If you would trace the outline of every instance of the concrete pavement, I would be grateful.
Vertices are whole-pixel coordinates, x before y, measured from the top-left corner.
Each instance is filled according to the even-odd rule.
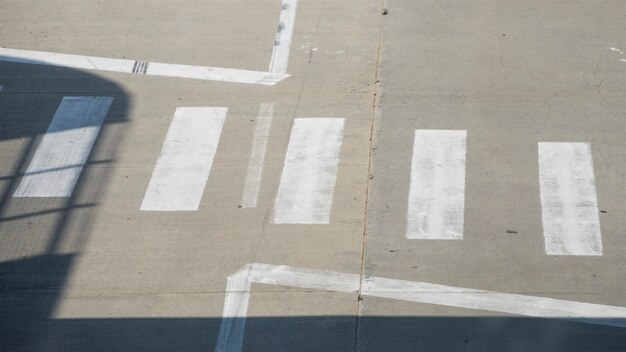
[[[0,52],[0,178],[0,270],[3,349],[14,351],[166,351],[245,350],[474,351],[531,350],[620,351],[626,346],[621,307],[626,307],[624,276],[626,242],[618,229],[624,227],[624,126],[622,115],[626,63],[621,38],[625,6],[616,0],[600,4],[493,1],[445,2],[352,0],[346,1],[196,1],[182,3],[62,0],[43,3],[0,1],[0,36],[3,48],[39,53]],[[590,144],[594,175],[584,185],[594,184],[597,201],[584,203],[600,219],[602,255],[551,255],[546,252],[538,158],[538,142],[584,142]],[[59,165],[82,170],[70,197],[13,197],[65,96],[102,96],[115,98],[84,165]],[[444,150],[423,176],[449,162],[464,178],[433,177],[432,189],[453,192],[463,207],[436,221],[443,203],[425,213],[432,226],[462,220],[462,240],[407,239],[408,208],[416,130],[466,130],[461,156],[451,159],[444,148],[428,144],[418,151]],[[189,202],[199,196],[198,210],[160,211],[141,207],[157,166],[169,161],[165,172],[183,172],[165,185]],[[176,109],[183,107],[227,108],[224,124],[190,138],[172,132]],[[465,289],[504,293],[506,305],[469,309]],[[272,75],[288,42],[286,78],[268,85],[245,77],[253,72]],[[257,205],[249,208],[243,200],[252,159],[259,161]],[[549,308],[578,315],[598,324],[549,319],[538,302],[551,302]],[[444,284],[432,294],[437,305],[411,291],[412,284]],[[341,120],[341,130],[319,130],[315,118]],[[314,122],[308,133],[297,133],[295,118]],[[391,294],[370,281],[373,277],[392,280]],[[188,198],[182,187],[192,181],[205,187]],[[217,143],[197,160],[194,146]],[[159,63],[184,66],[167,66],[168,77],[155,73]],[[261,115],[269,103],[273,105],[271,123]],[[452,289],[461,288],[460,298],[449,298]],[[527,300],[526,314],[513,314]],[[265,120],[267,133],[256,132]],[[198,169],[211,169],[207,179]],[[448,198],[433,195],[426,202]]]

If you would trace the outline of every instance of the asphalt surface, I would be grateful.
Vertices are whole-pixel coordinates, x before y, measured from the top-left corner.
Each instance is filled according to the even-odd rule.
[[[281,14],[296,2],[278,0],[138,1],[52,0],[48,2],[0,0],[0,42],[2,48],[150,62],[143,75],[21,61],[0,50],[0,314],[0,350],[9,351],[499,351],[626,351],[626,315],[620,315],[626,305],[626,216],[626,115],[625,3],[618,1],[427,1],[395,0],[298,1],[286,72],[290,76],[272,85],[149,75],[154,62],[266,72],[274,55],[272,49],[288,42],[279,35],[290,31]],[[602,245],[602,255],[551,255],[545,251],[538,149],[539,142],[582,142],[590,145],[595,187]],[[415,130],[466,130],[464,189],[462,238],[454,240],[406,238]],[[228,111],[197,211],[147,211],[140,208],[166,141],[177,107],[226,107]],[[14,197],[63,98],[70,96],[106,96],[114,99],[69,197]],[[281,182],[299,140],[292,135],[295,119],[343,118],[339,154],[330,153],[331,138],[315,141],[301,188]],[[291,223],[275,218],[278,190],[287,187],[316,200],[310,206],[317,211],[332,203],[328,223]],[[261,105],[273,104],[273,118],[269,129],[255,208],[244,205],[250,158],[259,145],[255,139]],[[565,316],[542,317],[563,302],[595,304],[614,316],[590,313],[585,323]],[[471,289],[487,295],[503,294],[506,304],[482,303],[482,309],[467,307]],[[411,282],[444,285],[427,295],[419,289],[407,292]],[[392,280],[389,293],[372,284],[378,277]],[[520,297],[530,297],[526,314],[511,314],[522,305]],[[318,172],[330,183],[312,193]],[[544,308],[542,298],[555,299]]]

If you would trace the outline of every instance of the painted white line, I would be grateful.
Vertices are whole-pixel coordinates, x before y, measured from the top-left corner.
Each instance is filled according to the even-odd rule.
[[[600,256],[603,251],[592,158],[590,145],[586,143],[560,143],[540,142],[538,145],[539,163],[540,191],[545,245],[545,250],[548,255]]]
[[[266,152],[267,144],[273,117],[273,113],[274,103],[262,103],[260,109],[254,134],[251,154],[243,193],[242,204],[242,208],[252,208],[257,207],[258,195],[262,178],[262,173]]]
[[[140,209],[146,211],[197,211],[199,206],[210,172],[228,110],[224,107],[179,107],[176,111],[168,132],[160,155],[158,159]]]
[[[111,97],[64,97],[53,117],[48,129],[36,151],[32,160],[13,197],[67,197],[71,196],[76,183],[88,158],[94,143],[113,100]]]
[[[363,295],[406,301],[470,309],[498,312],[532,317],[568,320],[603,325],[626,327],[626,307],[621,307],[586,303],[549,298],[480,290],[449,286],[420,282],[415,282],[375,277],[370,277],[365,279],[363,287]]]
[[[416,130],[414,140],[407,217],[407,230],[406,237],[410,239],[463,239],[465,190],[466,144],[466,130]]]
[[[250,295],[251,284],[256,283],[294,287],[335,292],[358,292],[360,280],[358,275],[347,274],[293,267],[252,263],[244,267],[228,277],[222,321],[215,352],[234,352],[242,349],[246,318]]]
[[[621,307],[579,302],[540,297],[463,288],[420,282],[416,282],[375,277],[366,277],[363,283],[362,295],[398,300],[496,312],[543,318],[551,318],[626,328],[626,307]],[[228,278],[222,321],[215,352],[239,352],[242,348],[251,284],[256,283],[335,292],[358,293],[360,281],[359,275],[275,265],[253,263],[245,266]]]
[[[283,0],[281,6],[281,11],[278,28],[275,39],[269,70],[272,74],[282,75],[286,74],[289,58],[291,44],[295,22],[297,4],[297,0]]]
[[[210,80],[226,82],[268,85],[273,85],[290,76],[286,74],[275,74],[267,72],[254,71],[226,68],[171,64],[121,59],[117,59],[67,54],[0,48],[0,61],[54,66],[125,73],[158,76],[186,78],[191,79]]]
[[[273,224],[329,224],[340,152],[343,139],[344,118],[299,118],[294,121],[278,191],[274,205]]]
[[[0,85],[0,92],[3,90],[4,86]]]

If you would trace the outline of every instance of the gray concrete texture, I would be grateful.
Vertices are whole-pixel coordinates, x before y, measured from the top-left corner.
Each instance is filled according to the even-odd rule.
[[[274,87],[159,77],[0,62],[0,220],[0,351],[214,351],[221,322],[227,277],[246,264],[256,262],[406,280],[626,307],[626,240],[621,229],[626,228],[626,171],[625,106],[626,56],[608,48],[624,48],[626,2],[614,1],[460,1],[299,0],[288,71],[292,76]],[[243,350],[357,351],[626,351],[626,335],[621,328],[533,318],[290,287],[253,284]],[[8,48],[265,71],[269,62],[280,9],[280,0],[131,1],[58,0],[46,1],[0,1],[0,43]],[[592,144],[604,247],[601,257],[551,257],[544,253],[538,179],[537,148],[538,141],[584,141]],[[464,240],[458,241],[406,240],[405,235],[411,153],[414,129],[467,129],[467,166]],[[330,225],[271,224],[272,211],[294,117],[340,117],[346,119]],[[139,209],[176,107],[221,106],[230,108],[198,212],[146,212]],[[74,192],[70,198],[12,198],[13,194],[63,95],[104,95],[116,98]],[[239,208],[260,104],[273,101],[275,109],[257,208]]]

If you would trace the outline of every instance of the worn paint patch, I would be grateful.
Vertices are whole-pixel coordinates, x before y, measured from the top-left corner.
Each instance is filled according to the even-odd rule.
[[[602,255],[603,251],[592,158],[590,145],[586,143],[556,143],[542,142],[538,144],[540,189],[545,247],[546,253],[550,255]]]
[[[262,178],[262,174],[269,135],[273,117],[274,103],[262,103],[257,119],[257,122],[253,138],[251,154],[248,167],[242,200],[242,208],[252,208],[257,207],[258,195]]]

